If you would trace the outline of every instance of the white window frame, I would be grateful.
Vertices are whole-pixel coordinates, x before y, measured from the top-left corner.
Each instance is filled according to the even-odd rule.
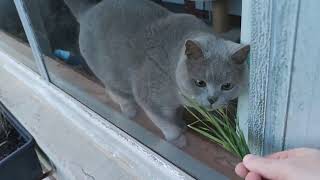
[[[111,147],[104,142],[100,142],[103,137],[108,138],[113,134],[110,138],[119,146],[125,146],[131,151],[121,154],[129,164],[136,161],[141,161],[140,157],[144,157],[141,167],[137,167],[137,173],[142,173],[144,171],[151,172],[159,178],[164,179],[191,179],[194,177],[198,179],[227,179],[226,177],[195,160],[170,144],[146,131],[144,131],[132,122],[124,120],[110,109],[108,110],[104,109],[104,117],[109,117],[109,122],[65,93],[54,86],[50,81],[47,70],[44,64],[43,54],[40,48],[43,44],[47,44],[45,37],[37,37],[33,30],[33,26],[37,26],[41,31],[41,24],[35,25],[31,23],[29,15],[26,12],[26,4],[21,0],[14,0],[21,19],[36,62],[37,69],[40,75],[33,72],[23,65],[13,61],[17,61],[10,54],[6,54],[6,51],[2,49],[1,64],[4,67],[8,77],[12,75],[25,85],[25,89],[20,93],[35,92],[35,94],[25,94],[30,98],[36,94],[38,98],[48,102],[47,106],[56,109],[65,114],[65,120],[60,123],[64,124],[71,123],[84,131],[86,138],[91,138],[93,144],[97,146],[103,146],[104,150]],[[61,170],[60,178],[64,178],[68,179],[73,176],[73,165],[68,161],[61,162],[63,152],[58,153],[50,152],[49,147],[54,143],[43,137],[54,132],[49,129],[42,130],[35,128],[36,124],[30,119],[20,116],[19,119],[33,135],[39,144],[54,162],[58,169]],[[7,99],[3,100],[5,104],[15,104],[17,99],[10,95],[6,94]],[[14,114],[27,113],[28,109],[18,110],[9,106]],[[113,125],[120,122],[130,122],[125,125],[128,128],[121,129]],[[76,118],[84,119],[81,123],[69,119]],[[90,175],[99,177],[101,174],[90,173]],[[106,127],[112,127],[113,132],[106,130]],[[138,177],[144,179],[150,179],[151,176]],[[95,126],[93,130],[84,130],[89,127]],[[133,135],[138,141],[132,138],[128,134]],[[114,162],[120,162],[115,157]],[[101,134],[94,134],[96,130]],[[115,132],[119,136],[113,137]],[[37,12],[32,12],[35,17]],[[164,157],[160,157],[157,153],[161,154]],[[119,170],[114,173],[121,173]],[[41,130],[41,135],[37,134]],[[143,140],[143,144],[138,142]],[[65,143],[63,146],[69,147]],[[106,132],[102,133],[103,128]],[[127,157],[133,156],[131,159]],[[82,152],[80,149],[78,153]],[[28,104],[24,104],[28,107]],[[98,120],[98,122],[92,122]]]

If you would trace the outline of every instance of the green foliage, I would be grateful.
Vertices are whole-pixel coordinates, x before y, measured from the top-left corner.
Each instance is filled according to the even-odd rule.
[[[240,128],[237,120],[233,121],[228,115],[226,109],[219,109],[212,112],[207,111],[206,109],[202,107],[196,102],[194,100],[184,96],[187,101],[189,102],[189,106],[184,106],[196,119],[196,121],[188,125],[188,127],[207,138],[216,143],[217,143],[227,150],[234,154],[240,158],[243,158],[245,155],[250,153],[248,146],[244,137],[243,133]]]

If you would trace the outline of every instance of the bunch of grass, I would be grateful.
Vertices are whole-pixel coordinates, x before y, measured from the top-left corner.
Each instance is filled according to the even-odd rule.
[[[228,116],[227,109],[222,108],[211,112],[200,106],[197,102],[190,98],[185,97],[189,104],[189,105],[184,107],[191,113],[191,115],[195,117],[195,121],[188,125],[188,127],[207,138],[212,141],[220,145],[227,150],[242,159],[245,155],[250,153],[250,152],[242,131],[239,126],[239,123],[237,119],[233,120]]]

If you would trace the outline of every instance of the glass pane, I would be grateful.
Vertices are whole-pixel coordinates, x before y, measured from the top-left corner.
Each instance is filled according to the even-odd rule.
[[[183,107],[186,103],[181,94],[185,94],[196,100],[200,105],[210,110],[226,105],[237,96],[244,83],[244,67],[245,49],[239,44],[219,38],[213,33],[212,20],[212,1],[136,0],[48,0],[29,1],[25,0],[37,38],[42,41],[41,50],[44,54],[45,62],[51,82],[71,95],[141,142],[186,171],[196,177],[205,177],[204,172],[213,172],[217,170],[229,177],[235,177],[233,170],[238,159],[208,139],[187,127],[194,119]],[[222,23],[216,22],[215,28],[228,29],[232,26],[232,31],[222,35],[238,42],[240,35],[240,16],[232,15],[226,16],[230,23]],[[235,103],[231,103],[229,111],[235,115]],[[110,118],[111,115],[119,118]]]
[[[32,52],[30,48],[29,43],[21,22],[13,0],[1,0],[0,3],[0,50],[6,53],[10,54],[10,56],[37,72],[38,72]]]

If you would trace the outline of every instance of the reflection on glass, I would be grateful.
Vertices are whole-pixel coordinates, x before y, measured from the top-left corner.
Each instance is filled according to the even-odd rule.
[[[38,35],[44,37],[43,33],[47,36],[50,47],[46,54],[45,62],[52,82],[72,95],[102,115],[104,110],[102,106],[111,107],[155,134],[207,164],[208,166],[216,168],[217,160],[213,158],[215,153],[220,153],[220,157],[226,157],[230,155],[222,155],[221,150],[211,143],[188,130],[186,126],[190,118],[182,108],[186,103],[182,95],[192,98],[208,110],[212,110],[225,106],[239,95],[240,91],[245,84],[245,61],[249,50],[248,46],[241,45],[221,38],[214,34],[211,22],[211,1],[204,1],[199,4],[193,1],[129,0],[50,0],[29,6],[30,10],[36,6],[40,9],[39,16],[43,24],[35,27],[43,27],[43,31],[38,29]]]
[[[10,56],[21,62],[33,70],[37,72],[38,71],[34,63],[34,59],[31,50],[30,50],[28,41],[17,11],[14,2],[11,0],[1,0],[0,3],[0,50],[10,54]]]
[[[0,28],[1,30],[11,34],[26,42],[27,42],[27,40],[17,11],[14,4],[12,0],[1,0],[0,3]]]

